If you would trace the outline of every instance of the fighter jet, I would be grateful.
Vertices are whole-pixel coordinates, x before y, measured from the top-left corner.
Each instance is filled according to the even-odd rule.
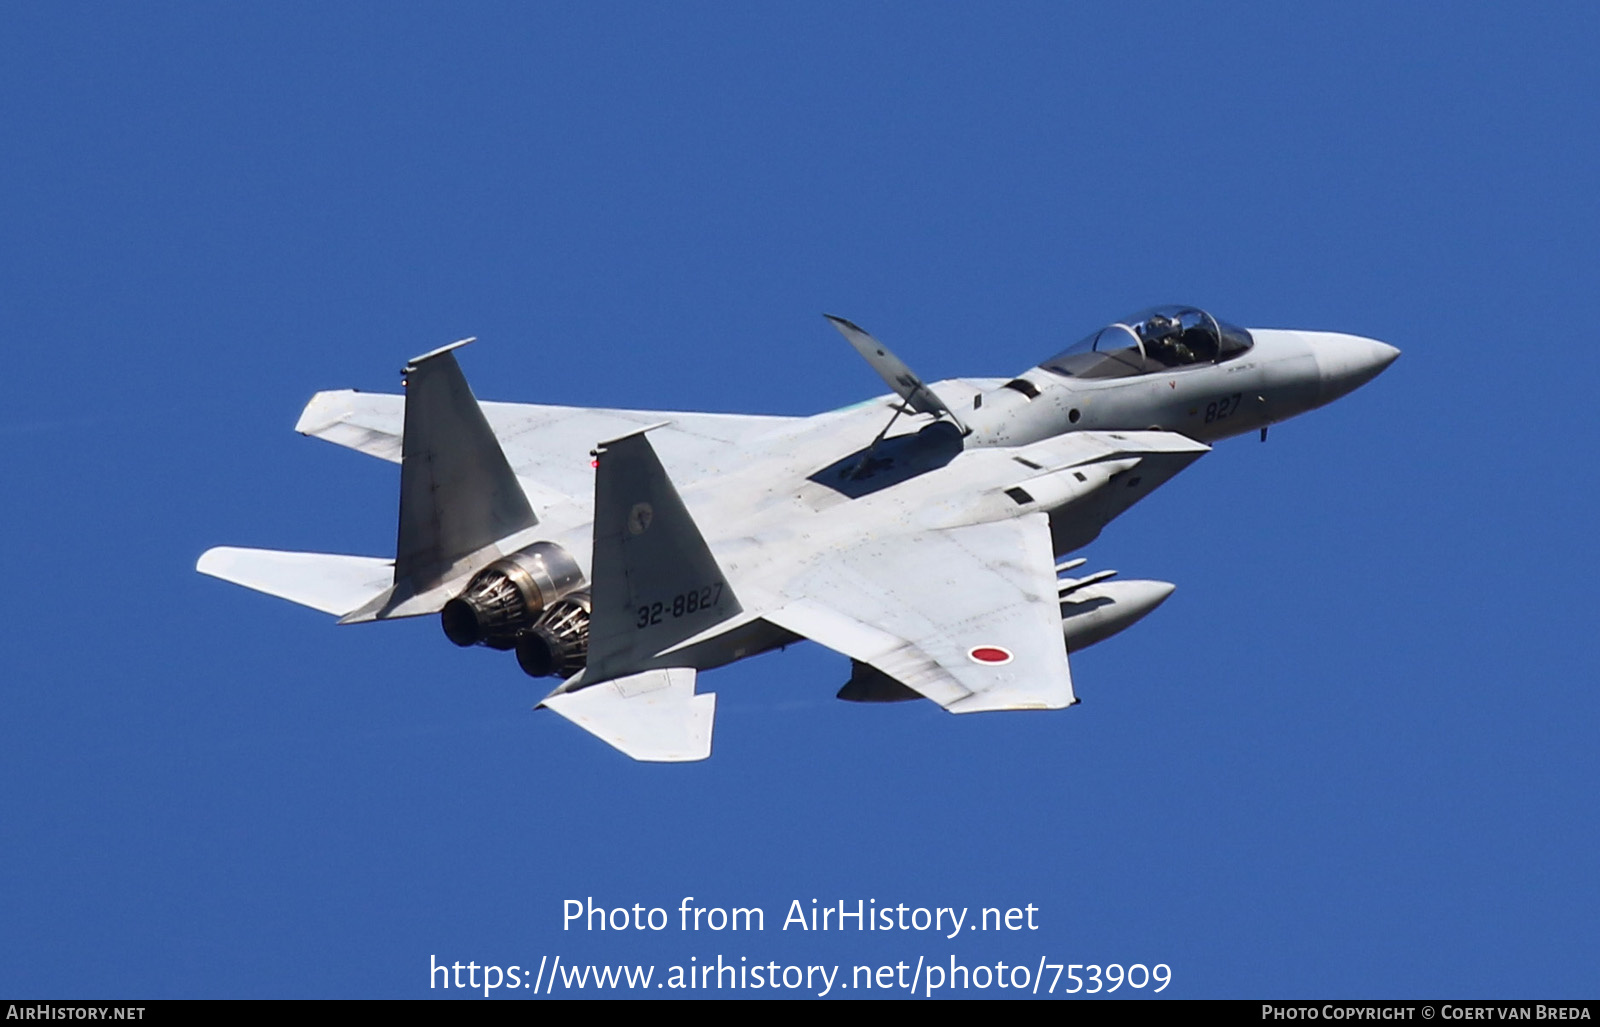
[[[1016,377],[924,381],[872,335],[842,317],[828,319],[892,391],[858,405],[806,418],[605,409],[476,401],[455,358],[467,339],[416,357],[403,368],[403,396],[327,390],[312,397],[295,429],[401,465],[398,535],[393,559],[219,546],[200,556],[198,571],[335,615],[343,625],[436,614],[450,643],[504,651],[529,675],[556,679],[541,704],[639,761],[703,760],[711,750],[716,695],[695,690],[698,673],[807,638],[849,657],[853,671],[837,696],[864,703],[927,698],[953,713],[1058,709],[1076,704],[1068,654],[1123,630],[1159,605],[1175,587],[1162,581],[1110,580],[1112,570],[1072,578],[1083,558],[1061,560],[1092,541],[1109,522],[1228,436],[1255,431],[1332,401],[1375,377],[1399,356],[1397,348],[1365,337],[1324,332],[1237,328],[1193,307],[1161,307],[1109,325]]]

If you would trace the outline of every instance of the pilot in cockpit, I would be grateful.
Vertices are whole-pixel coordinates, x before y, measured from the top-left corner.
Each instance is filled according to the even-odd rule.
[[[1181,341],[1182,325],[1177,318],[1157,313],[1140,326],[1140,334],[1143,338],[1146,355],[1169,367],[1193,363],[1196,357],[1191,349]]]

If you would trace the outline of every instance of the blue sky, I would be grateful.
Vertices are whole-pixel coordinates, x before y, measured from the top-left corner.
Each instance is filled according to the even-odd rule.
[[[1592,511],[1597,272],[1596,10],[1591,5],[733,5],[55,5],[14,7],[0,36],[0,300],[10,365],[0,428],[7,467],[0,798],[0,994],[68,997],[427,996],[427,961],[683,963],[691,958],[856,965],[915,960],[1170,964],[1177,996],[1594,996],[1600,944]],[[470,334],[461,363],[482,399],[809,414],[872,396],[882,386],[817,315],[826,309],[867,325],[928,378],[1014,374],[1108,320],[1158,302],[1194,302],[1237,324],[1350,331],[1395,343],[1405,356],[1364,390],[1255,439],[1231,440],[1129,513],[1084,552],[1094,566],[1177,582],[1175,597],[1138,627],[1074,659],[1080,707],[1056,714],[952,718],[927,703],[864,708],[833,700],[848,662],[808,643],[701,677],[720,697],[714,758],[688,767],[637,765],[532,704],[544,690],[502,656],[450,647],[433,619],[358,628],[193,573],[196,556],[216,543],[391,555],[398,479],[394,467],[292,433],[300,407],[320,387],[394,391],[405,358]],[[1038,906],[1040,930],[1013,935],[799,934],[776,927],[791,899],[926,906]],[[562,932],[563,899],[676,908],[683,896],[768,911],[761,935]]]

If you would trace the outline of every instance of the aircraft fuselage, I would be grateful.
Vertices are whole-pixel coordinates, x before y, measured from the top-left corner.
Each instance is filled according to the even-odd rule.
[[[1067,376],[1038,365],[1002,386],[982,393],[975,408],[961,412],[971,431],[967,446],[1019,446],[1074,430],[1168,430],[1208,442],[1254,431],[1331,402],[1375,377],[1397,357],[1399,350],[1379,341],[1337,333],[1253,329],[1254,346],[1231,360],[1175,366],[1124,377],[1080,378]]]

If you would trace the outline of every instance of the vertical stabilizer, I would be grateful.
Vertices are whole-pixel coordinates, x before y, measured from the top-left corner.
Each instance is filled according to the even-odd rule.
[[[420,591],[437,583],[455,563],[507,536],[537,524],[535,516],[451,351],[473,340],[466,339],[413,359],[404,370],[405,398],[399,519],[394,576],[396,584],[409,579],[413,590]]]
[[[601,681],[639,671],[658,653],[738,613],[741,608],[704,539],[642,431],[602,445],[598,451],[593,547],[592,614],[585,682]]]

